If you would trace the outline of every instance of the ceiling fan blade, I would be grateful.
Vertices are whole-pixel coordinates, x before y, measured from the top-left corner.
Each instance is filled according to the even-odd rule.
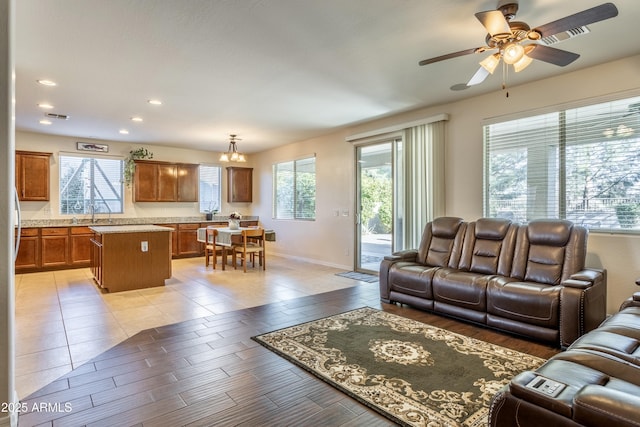
[[[531,50],[528,54],[529,57],[559,66],[565,66],[573,62],[578,59],[580,55],[578,54],[543,45],[536,44],[534,49]]]
[[[473,86],[481,83],[491,74],[484,67],[480,67],[472,77],[467,84],[467,86]]]
[[[469,49],[456,52],[420,61],[419,64],[421,66],[426,65],[445,60],[474,53],[481,52],[485,50],[485,48],[472,48],[474,49]]]
[[[618,15],[618,10],[614,4],[610,3],[604,3],[604,4],[585,10],[538,27],[533,30],[541,34],[542,37],[545,37],[557,34],[575,28],[604,20],[614,17]]]
[[[476,17],[486,29],[487,31],[492,37],[499,34],[512,34],[511,29],[508,22],[504,16],[503,13],[497,10],[479,12],[475,14]]]

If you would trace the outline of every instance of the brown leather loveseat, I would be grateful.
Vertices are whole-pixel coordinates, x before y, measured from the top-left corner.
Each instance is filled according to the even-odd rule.
[[[580,336],[596,327],[604,320],[606,313],[606,271],[585,268],[587,233],[585,228],[564,220],[537,220],[521,225],[505,219],[482,218],[470,223],[454,217],[440,217],[427,224],[419,248],[398,252],[386,257],[380,264],[380,289],[381,301],[389,303],[403,303],[419,308],[456,317],[506,331],[567,347]]]
[[[640,427],[640,293],[636,295],[623,304],[621,310],[604,321],[601,326],[577,339],[567,350],[552,357],[535,371],[526,371],[518,375],[491,400],[489,426],[496,427],[580,426],[594,427],[599,426]]]

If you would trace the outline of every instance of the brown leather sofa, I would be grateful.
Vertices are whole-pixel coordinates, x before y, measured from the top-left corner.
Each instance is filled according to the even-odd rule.
[[[601,326],[577,339],[567,350],[554,356],[535,371],[527,371],[515,376],[508,385],[495,395],[491,403],[489,425],[493,427],[582,426],[614,426],[619,427],[640,426],[640,292],[622,304],[621,310],[603,322]]]
[[[418,308],[467,320],[502,330],[567,347],[580,336],[598,326],[606,316],[606,271],[585,268],[587,230],[568,221],[560,220],[536,220],[522,226],[505,219],[482,218],[470,223],[454,217],[440,217],[427,224],[418,248],[397,252],[382,261],[380,267],[380,296],[384,303],[404,303]]]

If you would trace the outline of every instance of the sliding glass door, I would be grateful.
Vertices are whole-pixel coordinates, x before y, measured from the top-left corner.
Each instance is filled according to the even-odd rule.
[[[394,166],[394,159],[399,158],[398,154],[401,149],[401,141],[397,138],[389,141],[360,146],[356,147],[357,176],[356,183],[356,191],[357,197],[356,208],[357,216],[356,226],[355,271],[378,273],[381,259],[393,252],[395,230],[398,225],[394,220],[398,215],[394,194],[399,194],[396,190],[398,183],[398,168]]]

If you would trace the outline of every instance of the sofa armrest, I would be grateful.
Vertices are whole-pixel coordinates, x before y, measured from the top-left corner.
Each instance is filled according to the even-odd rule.
[[[395,262],[402,261],[415,262],[417,257],[418,252],[417,249],[409,249],[407,250],[399,251],[392,254],[384,257],[385,260]]]
[[[574,421],[587,426],[596,426],[611,425],[628,427],[635,426],[640,426],[640,397],[624,392],[593,384],[585,386],[574,398]]]
[[[585,269],[571,275],[569,279],[573,280],[593,282],[600,279],[603,276],[604,270],[596,269]]]
[[[606,270],[594,269],[585,269],[570,276],[570,278],[562,282],[562,286],[560,298],[560,347],[566,348],[576,339],[585,333],[597,327],[606,317],[606,290],[607,283]]]
[[[380,297],[381,301],[387,303],[391,302],[389,298],[390,292],[389,271],[394,264],[398,262],[416,262],[418,251],[417,249],[409,249],[407,250],[399,251],[384,257],[380,264],[379,271],[379,277]]]
[[[586,289],[594,284],[592,283],[594,282],[579,280],[569,279],[562,282],[562,286],[570,287],[578,289]]]

